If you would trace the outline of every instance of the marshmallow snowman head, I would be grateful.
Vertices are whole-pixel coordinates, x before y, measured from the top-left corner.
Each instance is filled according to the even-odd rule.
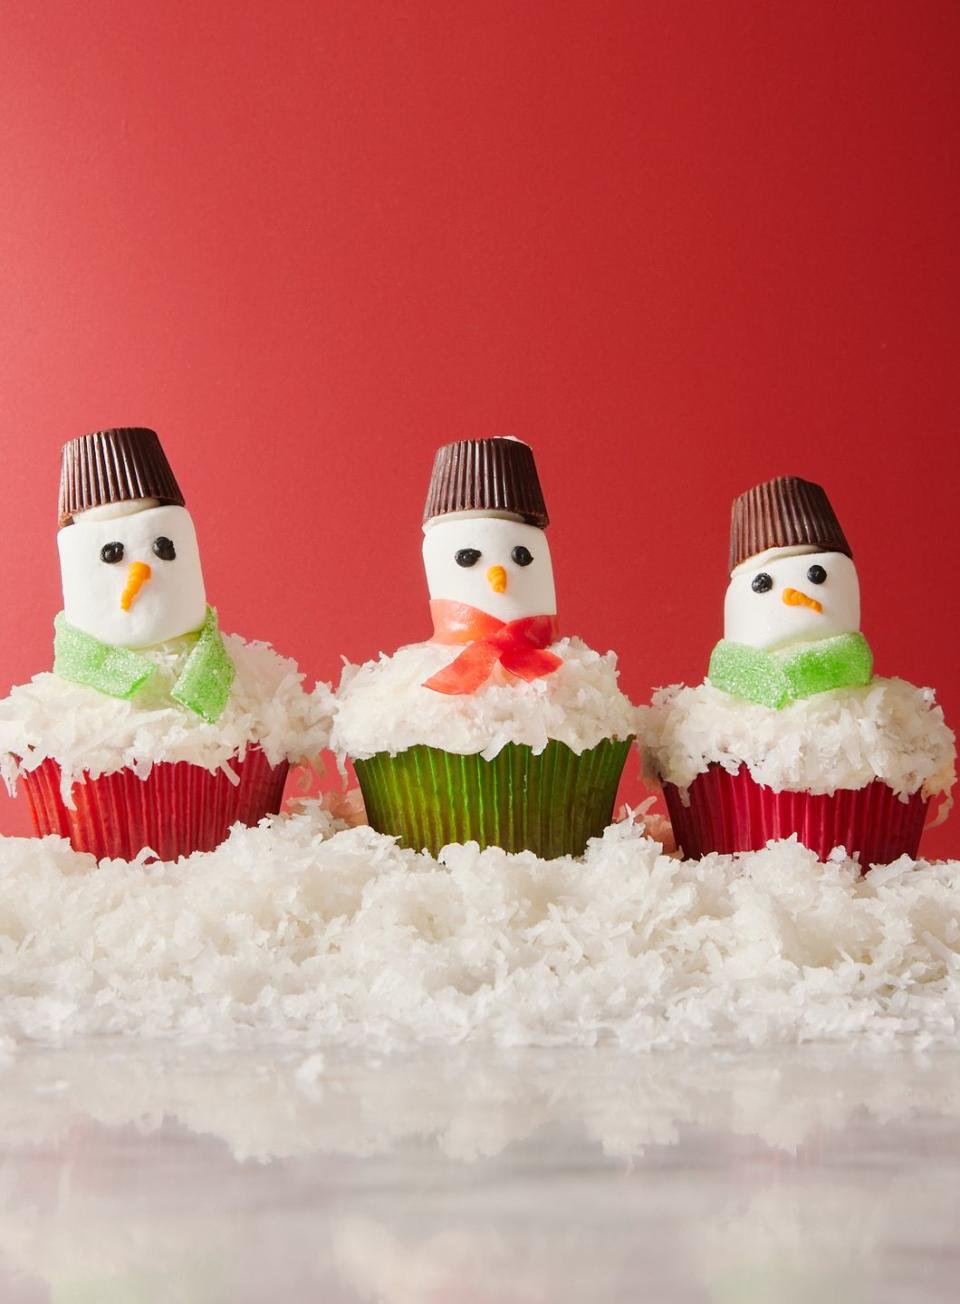
[[[133,649],[146,648],[200,629],[206,616],[206,597],[195,530],[180,490],[154,430],[125,427],[98,431],[67,442],[62,453],[58,545],[60,556],[66,622],[106,644]]]
[[[507,622],[531,616],[556,614],[557,607],[552,563],[545,531],[516,517],[480,515],[469,512],[442,515],[424,528],[423,559],[431,599],[443,599],[466,604]]]
[[[733,504],[730,565],[731,575],[725,602],[725,639],[765,650],[776,650],[796,644],[859,631],[860,621],[859,583],[850,548],[824,490],[816,484],[789,476],[763,483],[741,495]]]
[[[531,448],[517,439],[501,437],[460,441],[441,447],[436,454],[424,515],[423,559],[431,599],[462,603],[507,622],[533,616],[556,615],[557,607],[552,564],[545,532],[548,517]]]
[[[772,549],[744,562],[732,575],[725,599],[725,638],[763,650],[776,650],[793,644],[858,631],[860,626],[860,595],[857,573],[852,559],[841,553]]]
[[[128,510],[119,515],[108,509],[95,509],[79,514],[58,534],[65,616],[70,624],[106,644],[133,649],[143,649],[200,629],[206,614],[206,598],[195,528],[189,512],[182,506],[156,504],[154,500],[135,500],[122,505]]]

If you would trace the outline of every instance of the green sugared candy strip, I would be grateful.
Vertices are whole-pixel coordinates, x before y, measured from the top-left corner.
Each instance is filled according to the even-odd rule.
[[[62,611],[54,619],[54,671],[62,677],[95,689],[107,695],[123,699],[131,697],[154,674],[154,666],[146,658],[130,650],[102,643],[69,624]]]
[[[138,652],[105,644],[69,624],[62,612],[55,618],[54,671],[63,678],[79,683],[112,697],[128,699],[152,677],[155,671],[154,663]],[[208,606],[203,626],[170,693],[170,698],[210,723],[216,723],[225,708],[236,673],[220,634],[215,610]]]
[[[848,633],[776,652],[764,651],[724,639],[716,645],[711,656],[708,677],[712,685],[737,697],[775,709],[780,709],[792,702],[834,689],[869,683],[873,672],[873,656],[866,640],[861,633]]]
[[[789,699],[789,689],[782,666],[770,654],[740,643],[723,640],[716,645],[711,655],[707,676],[713,685],[735,696],[776,709],[786,705]]]
[[[873,675],[873,656],[866,639],[859,633],[842,635],[813,643],[795,656],[788,657],[783,665],[792,699],[800,699],[837,688],[868,684]]]
[[[209,723],[215,723],[225,708],[236,671],[227,653],[218,629],[216,613],[213,608],[208,607],[205,621],[196,644],[191,651],[171,693],[172,699],[191,710]]]

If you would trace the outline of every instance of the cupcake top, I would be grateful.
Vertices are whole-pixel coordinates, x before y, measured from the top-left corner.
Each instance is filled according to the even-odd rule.
[[[560,639],[554,571],[545,531],[549,519],[531,448],[513,437],[463,440],[441,447],[436,454],[424,512],[422,551],[434,631],[432,640],[400,648],[394,655],[343,670],[331,747],[341,756],[364,760],[378,753],[396,754],[418,744],[493,759],[507,743],[526,745],[539,754],[552,739],[566,744],[577,754],[611,737],[626,739],[635,733],[635,710],[617,686],[616,657],[598,654],[577,638]]]
[[[70,785],[85,772],[94,778],[128,768],[144,778],[156,762],[187,762],[216,772],[257,743],[270,763],[313,761],[327,744],[333,696],[324,684],[308,696],[296,665],[266,644],[220,634],[216,611],[208,604],[196,531],[181,490],[155,432],[144,427],[114,427],[73,439],[62,448],[58,537],[64,605],[54,622],[54,672],[39,674],[0,703],[0,771],[12,792],[19,774],[33,770],[49,758],[60,764],[64,802],[71,805]]]
[[[64,600],[63,615],[68,625],[105,646],[134,650],[154,646],[201,628],[208,605],[196,528],[156,433],[146,428],[122,427],[99,431],[70,440],[62,449],[57,538]]]
[[[931,689],[917,688],[901,679],[874,677],[869,683],[820,692],[778,708],[743,700],[707,682],[697,687],[677,685],[658,690],[644,715],[639,740],[647,777],[685,789],[714,762],[732,772],[745,764],[754,780],[775,790],[830,794],[840,788],[858,789],[879,778],[904,798],[920,790],[926,797],[947,793],[955,779],[955,740]]]
[[[782,476],[751,488],[733,502],[730,548],[730,578],[724,606],[724,638],[713,648],[706,682],[695,689],[677,685],[657,691],[640,733],[647,776],[685,789],[713,763],[733,772],[744,764],[756,782],[776,790],[828,795],[839,789],[860,789],[878,778],[904,799],[919,791],[926,796],[948,793],[954,779],[955,742],[931,689],[920,689],[902,680],[874,677],[872,652],[860,629],[860,590],[851,547],[823,487],[794,476]]]
[[[519,681],[550,675],[559,666],[556,656],[545,649],[558,633],[557,601],[552,561],[546,534],[548,516],[531,448],[513,437],[461,441],[442,447],[436,455],[424,515],[422,553],[436,640],[468,651],[450,653],[450,665],[426,685],[436,692],[451,695],[472,693],[482,686],[495,665]]]
[[[324,684],[308,694],[295,661],[279,655],[270,645],[226,634],[221,640],[235,672],[227,701],[214,723],[177,703],[170,695],[196,645],[196,637],[178,638],[139,653],[149,661],[153,673],[127,698],[115,697],[52,672],[37,674],[28,684],[14,688],[0,706],[0,773],[12,793],[19,773],[34,770],[48,758],[56,759],[63,773],[62,790],[67,802],[72,782],[85,772],[94,778],[128,767],[144,778],[155,763],[185,761],[216,772],[257,743],[271,762],[312,763],[328,743],[333,696]]]
[[[196,531],[182,493],[155,432],[145,427],[114,427],[71,439],[62,449],[58,540],[64,605],[55,622],[54,673],[111,697],[128,699],[151,679],[154,687],[163,680],[155,672],[155,653],[182,639],[194,639],[190,655],[168,687],[167,701],[214,724],[225,710],[236,671],[221,637],[214,609],[208,604]]]
[[[360,666],[346,664],[338,691],[330,745],[340,758],[365,759],[383,751],[393,755],[420,744],[459,754],[479,754],[490,760],[508,743],[524,744],[540,754],[551,739],[564,743],[578,754],[608,738],[627,739],[637,731],[637,711],[619,689],[615,654],[599,654],[577,638],[564,638],[548,646],[561,663],[549,674],[522,681],[496,667],[484,684],[469,694],[448,694],[428,688],[425,683],[450,664],[451,647],[434,641],[413,644]]]
[[[730,577],[724,604],[724,636],[711,653],[708,675],[711,684],[747,701],[778,708],[818,692],[869,683],[873,670],[872,652],[860,629],[860,590],[852,550],[823,487],[794,476],[782,476],[749,489],[733,502],[730,545]]]

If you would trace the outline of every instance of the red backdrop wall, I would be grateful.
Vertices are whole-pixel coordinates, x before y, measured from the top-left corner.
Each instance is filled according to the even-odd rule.
[[[47,667],[59,586],[54,536],[58,447],[65,438],[107,424],[153,424],[161,433],[200,526],[209,591],[227,628],[270,638],[316,677],[428,632],[418,521],[434,446],[460,436],[513,432],[535,445],[550,508],[563,623],[598,646],[620,650],[625,688],[639,701],[658,683],[699,679],[720,626],[730,497],[758,479],[789,471],[826,483],[855,548],[879,670],[937,686],[950,717],[960,721],[956,411],[959,193],[956,132],[960,10],[953,0],[802,0],[789,4],[708,0],[252,3],[5,2],[0,16],[0,428],[3,482],[0,689]],[[929,838],[932,853],[960,849],[960,821]],[[22,813],[3,800],[0,828],[25,830]]]

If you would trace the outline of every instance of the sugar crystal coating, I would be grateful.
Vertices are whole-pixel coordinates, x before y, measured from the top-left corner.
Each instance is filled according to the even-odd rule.
[[[711,684],[739,698],[778,710],[791,702],[838,688],[868,684],[872,676],[873,660],[869,646],[861,634],[850,634],[794,645],[775,653],[724,639],[713,650],[707,676]]]

